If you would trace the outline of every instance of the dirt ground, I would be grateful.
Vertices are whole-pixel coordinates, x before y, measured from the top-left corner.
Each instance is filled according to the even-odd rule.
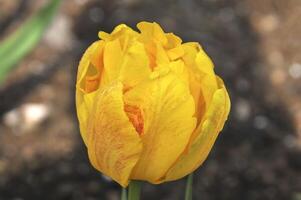
[[[93,169],[89,163],[84,145],[80,137],[74,106],[74,86],[78,62],[85,48],[96,39],[99,30],[111,31],[113,27],[120,23],[125,23],[133,27],[141,20],[155,21],[161,24],[166,31],[171,31],[182,37],[183,41],[199,41],[215,62],[215,71],[222,76],[228,88],[232,102],[232,108],[229,120],[217,141],[208,159],[202,167],[197,170],[194,181],[194,200],[219,200],[223,199],[240,200],[301,200],[301,20],[301,0],[165,0],[115,0],[70,0],[62,2],[59,12],[39,44],[18,66],[10,75],[5,83],[0,86],[0,200],[95,200],[118,200],[120,193],[120,187]],[[30,0],[0,0],[0,41],[12,32],[29,16],[43,5],[46,1]],[[184,199],[184,191],[185,179],[156,186],[144,183],[142,200],[177,200]]]

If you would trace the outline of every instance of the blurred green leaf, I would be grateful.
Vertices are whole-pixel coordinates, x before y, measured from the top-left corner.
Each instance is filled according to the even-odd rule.
[[[61,0],[50,0],[50,2],[27,21],[16,31],[10,35],[7,39],[0,43],[0,83],[3,82],[9,71],[15,67],[18,62],[27,54],[34,48],[41,38],[47,26],[55,14],[59,4]]]

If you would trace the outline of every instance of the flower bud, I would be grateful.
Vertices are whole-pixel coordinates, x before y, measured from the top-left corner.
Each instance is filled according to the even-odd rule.
[[[98,170],[113,179],[125,188],[131,179],[138,180],[144,180],[155,184],[181,178],[192,172],[202,164],[208,155],[227,118],[230,108],[230,102],[228,94],[223,82],[215,73],[212,61],[197,42],[182,43],[181,39],[172,33],[165,33],[157,23],[140,22],[137,26],[140,32],[135,31],[123,24],[116,27],[111,34],[103,32],[99,33],[100,40],[96,41],[86,50],[79,64],[76,88],[76,105],[81,134],[88,151],[89,158],[93,166]]]

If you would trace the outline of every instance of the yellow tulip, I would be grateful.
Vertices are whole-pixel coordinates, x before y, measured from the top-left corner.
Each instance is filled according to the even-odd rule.
[[[93,166],[102,173],[110,177],[124,187],[128,186],[129,180],[144,180],[156,184],[181,178],[192,172],[202,164],[208,155],[229,114],[230,106],[229,96],[222,80],[215,74],[212,62],[197,42],[182,43],[181,39],[172,33],[165,33],[157,23],[140,22],[137,26],[140,32],[135,31],[123,24],[116,27],[111,34],[103,32],[99,33],[100,40],[96,41],[86,50],[79,64],[76,88],[76,105],[81,134],[87,149],[89,158]]]

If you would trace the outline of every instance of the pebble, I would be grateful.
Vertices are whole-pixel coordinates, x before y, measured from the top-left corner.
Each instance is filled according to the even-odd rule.
[[[297,79],[301,77],[301,64],[299,63],[293,63],[289,68],[289,74],[292,78]]]
[[[50,113],[50,109],[48,105],[41,103],[28,103],[20,106],[6,113],[3,117],[4,124],[9,127],[14,131],[14,133],[19,135],[26,132],[34,129],[35,128],[48,117]]]

